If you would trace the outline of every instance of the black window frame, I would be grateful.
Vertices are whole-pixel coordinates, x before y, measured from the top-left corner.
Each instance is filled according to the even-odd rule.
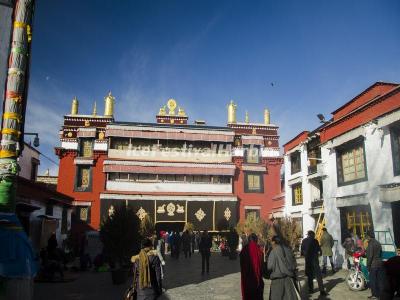
[[[301,172],[301,152],[298,150],[290,154],[290,161],[291,173],[292,175],[297,173]],[[295,169],[293,165],[294,165],[293,161],[294,161],[293,157],[297,157],[298,155],[298,169]]]
[[[244,192],[247,193],[264,193],[264,173],[262,172],[257,172],[247,171],[245,172],[244,173],[244,180],[245,178],[244,187]],[[256,175],[260,176],[260,188],[257,190],[250,190],[248,186],[248,175]]]
[[[368,181],[368,174],[366,157],[365,146],[365,140],[363,136],[360,137],[345,143],[335,148],[336,154],[336,165],[337,185],[338,187],[350,185],[361,182]],[[364,178],[360,178],[345,182],[344,181],[342,161],[341,157],[343,153],[350,150],[350,149],[354,149],[360,146],[361,144],[363,151],[364,166],[365,174]]]
[[[74,187],[74,191],[79,192],[91,192],[92,190],[93,173],[93,169],[92,166],[84,165],[77,165],[76,168],[75,182]],[[84,168],[89,168],[89,183],[87,187],[84,187],[78,186],[80,173],[80,170]]]
[[[296,183],[292,185],[291,184],[292,194],[292,206],[296,206],[303,205],[304,201],[304,197],[303,192],[302,182],[298,182],[300,183]],[[295,188],[298,186],[300,186],[301,190],[301,203],[296,203],[295,200]]]
[[[91,206],[77,206],[76,209],[76,215],[77,219],[88,224],[90,224],[91,220]],[[81,210],[82,208],[86,208],[88,209],[87,214],[87,220],[82,220],[81,217]]]
[[[400,124],[398,123],[390,127],[390,133],[392,156],[393,172],[394,176],[399,176],[400,174]]]
[[[262,162],[261,151],[261,147],[258,145],[247,145],[245,146],[244,147],[244,163],[249,164],[259,164]],[[256,150],[258,155],[258,159],[257,162],[252,162],[248,160],[248,155],[249,151],[253,151]]]
[[[261,208],[245,208],[245,219],[247,219],[247,218],[250,214],[255,213],[256,220],[259,220],[261,217]]]

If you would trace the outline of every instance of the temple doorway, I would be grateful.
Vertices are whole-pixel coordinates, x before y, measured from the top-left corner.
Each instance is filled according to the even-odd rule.
[[[158,222],[155,224],[155,228],[157,232],[164,231],[168,231],[168,232],[172,231],[177,232],[182,232],[184,228],[185,222]]]
[[[397,247],[398,248],[400,248],[400,201],[396,201],[391,204],[392,208],[392,212],[394,240]]]

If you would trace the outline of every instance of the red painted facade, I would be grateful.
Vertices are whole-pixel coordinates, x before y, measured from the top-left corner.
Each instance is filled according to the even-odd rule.
[[[234,158],[234,162],[237,168],[234,180],[233,193],[237,196],[239,203],[239,221],[245,221],[245,206],[258,206],[261,208],[260,215],[264,220],[268,220],[274,207],[280,207],[284,205],[284,199],[273,200],[273,198],[280,194],[280,171],[282,163],[282,159],[278,158],[274,159],[263,159],[262,165],[266,167],[266,172],[263,176],[264,193],[251,193],[245,192],[244,186],[245,176],[245,171],[242,170],[243,165],[243,158]]]
[[[308,137],[309,131],[303,131],[291,140],[285,144],[284,145],[284,153],[286,153],[297,146],[302,142],[306,140]]]
[[[320,134],[321,142],[325,142],[344,133],[369,122],[380,116],[392,111],[400,108],[400,85],[392,89],[387,93],[376,98],[372,98],[367,104],[357,109],[353,109],[349,114],[338,120],[328,124],[322,128]]]
[[[129,130],[122,133],[116,131],[112,136],[113,129],[106,129],[106,125],[114,121],[112,117],[107,117],[84,115],[66,115],[64,119],[64,123],[60,132],[61,147],[56,148],[56,153],[60,158],[57,190],[73,198],[75,206],[90,206],[90,225],[95,229],[99,229],[101,220],[100,194],[114,193],[114,191],[106,190],[107,172],[113,172],[140,173],[149,167],[121,165],[116,166],[117,170],[111,169],[115,166],[104,165],[104,160],[109,159],[107,152],[110,145],[109,138],[117,137],[132,138],[153,138],[154,133],[142,130],[139,136],[132,136],[136,131]],[[238,221],[243,221],[245,217],[245,207],[259,207],[260,216],[264,219],[269,219],[273,210],[284,205],[284,199],[276,196],[281,195],[280,171],[283,161],[279,154],[279,144],[278,127],[274,125],[243,123],[237,123],[226,126],[233,131],[227,130],[232,134],[229,142],[226,136],[219,137],[217,133],[200,134],[192,137],[193,133],[186,133],[188,141],[205,140],[220,141],[229,144],[233,147],[238,147],[255,145],[264,147],[265,151],[273,151],[272,157],[262,157],[259,163],[245,163],[242,156],[232,156],[232,161],[235,165],[232,187],[233,193],[227,195],[236,196],[238,201]],[[246,172],[257,172],[263,174],[263,192],[245,192],[245,185]],[[76,188],[78,170],[79,166],[87,166],[91,166],[91,185],[83,192]],[[158,124],[163,123],[167,126],[186,125],[187,116],[175,116],[173,123],[171,116],[156,116]],[[81,157],[82,138],[90,138],[94,140],[94,149],[92,157]],[[163,135],[158,134],[157,139],[174,139],[174,132]],[[232,176],[232,169],[223,169],[221,175]],[[158,167],[154,169],[154,174],[165,173],[165,168]],[[107,143],[107,147],[100,151],[95,146]],[[171,174],[185,174],[189,168],[176,172]],[[146,192],[130,191],[125,194],[139,193],[145,196]],[[208,174],[205,166],[201,175]],[[199,174],[197,169],[189,174]],[[119,195],[125,195],[124,191],[118,191]],[[163,195],[174,195],[174,193],[163,193]],[[179,167],[175,167],[174,171],[179,171]],[[231,139],[234,132],[234,140]],[[208,193],[201,193],[202,196]]]
[[[335,121],[346,115],[352,111],[358,108],[367,103],[376,97],[380,96],[385,94],[397,86],[397,84],[380,82],[377,82],[371,86],[358,95],[348,102],[339,108],[332,112],[334,122]]]

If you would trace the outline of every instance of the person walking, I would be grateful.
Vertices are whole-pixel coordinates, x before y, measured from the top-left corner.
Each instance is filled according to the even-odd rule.
[[[237,250],[239,242],[239,236],[235,229],[232,226],[230,229],[230,232],[228,236],[228,241],[227,241],[229,249],[229,259],[233,260],[236,259],[237,259]]]
[[[298,288],[296,274],[297,264],[292,250],[283,244],[279,236],[273,236],[271,241],[272,249],[269,254],[267,262],[267,269],[269,272],[271,281],[270,294],[270,300],[282,300],[280,299],[291,300],[300,299]]]
[[[322,250],[323,262],[323,266],[322,273],[326,275],[327,269],[327,259],[329,258],[330,263],[332,268],[332,272],[333,274],[336,272],[333,260],[333,253],[332,248],[334,244],[334,241],[332,235],[328,233],[327,229],[324,227],[320,242],[321,252]]]
[[[301,255],[305,257],[305,273],[308,278],[308,283],[309,293],[313,293],[313,281],[314,277],[316,277],[318,284],[320,295],[323,296],[327,295],[324,289],[323,283],[322,276],[319,264],[319,255],[321,254],[321,250],[320,246],[318,242],[315,238],[315,233],[311,230],[307,232],[307,237],[302,241],[301,248]]]
[[[184,230],[186,231],[182,234],[182,245],[185,258],[187,258],[189,255],[189,259],[191,256],[191,251],[190,247],[191,243],[191,238],[188,230]]]
[[[146,239],[142,244],[142,248],[139,254],[132,257],[131,261],[133,264],[133,275],[134,277],[133,282],[134,288],[137,292],[137,300],[153,300],[158,298],[162,293],[161,265],[161,263],[156,251],[152,249],[152,242],[150,239]]]
[[[179,259],[181,248],[182,239],[180,234],[179,232],[175,232],[174,240],[175,248],[175,258],[178,259]]]
[[[383,288],[383,284],[385,280],[382,258],[382,247],[380,243],[375,239],[374,231],[370,231],[366,233],[366,238],[368,242],[368,246],[366,250],[367,266],[369,273],[370,286],[372,295],[367,298],[372,299],[379,299]]]
[[[239,255],[240,259],[241,277],[241,284],[242,300],[263,300],[264,288],[264,282],[262,276],[263,253],[260,248],[258,244],[258,238],[256,234],[253,233],[248,236],[248,243],[244,246]]]
[[[210,256],[211,254],[210,249],[212,246],[212,240],[207,231],[208,230],[204,230],[201,236],[199,246],[199,252],[201,253],[202,261],[202,271],[201,273],[203,276],[205,269],[208,275],[209,272],[209,262]]]
[[[190,231],[192,232],[189,232],[190,240],[190,250],[192,254],[194,254],[195,246],[195,237],[194,232]]]

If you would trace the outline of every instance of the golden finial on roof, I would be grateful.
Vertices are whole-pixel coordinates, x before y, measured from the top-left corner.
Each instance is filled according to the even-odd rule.
[[[235,105],[232,99],[228,105],[228,123],[236,123],[236,103]]]
[[[269,125],[270,123],[270,111],[266,108],[264,111],[264,123],[265,125]]]
[[[71,114],[72,115],[77,115],[78,113],[79,102],[77,98],[76,97],[75,95],[72,101]]]
[[[158,116],[159,115],[163,116],[166,115],[166,105],[163,105],[159,110]]]
[[[178,116],[180,116],[185,117],[186,115],[186,114],[183,108],[179,107],[178,108]]]
[[[247,110],[246,109],[245,118],[245,123],[249,123],[249,115]]]
[[[105,105],[104,116],[108,117],[112,117],[114,112],[114,106],[115,98],[112,94],[110,90],[108,94],[104,99],[105,99]]]
[[[96,100],[94,103],[92,115],[95,116],[97,115],[97,107]]]

